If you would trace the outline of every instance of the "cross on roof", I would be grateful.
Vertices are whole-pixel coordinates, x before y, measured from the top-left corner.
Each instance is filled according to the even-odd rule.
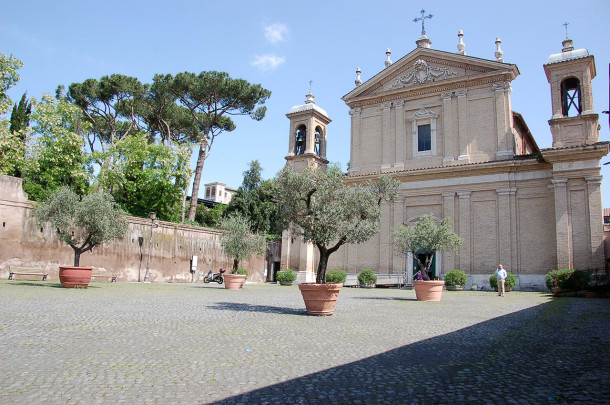
[[[434,16],[431,14],[425,16],[425,11],[423,8],[421,11],[421,15],[423,16],[414,19],[413,22],[416,22],[421,21],[422,23],[422,36],[425,36],[425,32],[424,23],[425,19],[430,19]]]
[[[561,24],[565,27],[566,33],[566,38],[568,38],[568,27],[569,23],[568,22],[564,22],[564,24]]]
[[[312,84],[313,82],[311,79],[309,82],[310,87],[309,85],[309,92],[311,93],[312,88]]]

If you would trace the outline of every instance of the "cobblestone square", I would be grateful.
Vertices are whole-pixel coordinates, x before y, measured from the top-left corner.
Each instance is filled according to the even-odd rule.
[[[180,284],[92,283],[88,289],[62,289],[56,281],[39,282],[1,280],[0,289],[0,404],[195,404],[434,404],[477,403],[502,404],[609,403],[610,394],[610,373],[606,366],[610,341],[610,299],[553,298],[548,293],[512,292],[502,298],[491,292],[444,292],[441,303],[417,302],[413,290],[343,288],[333,317],[307,317],[298,288],[248,283],[243,291],[229,291],[218,285]]]

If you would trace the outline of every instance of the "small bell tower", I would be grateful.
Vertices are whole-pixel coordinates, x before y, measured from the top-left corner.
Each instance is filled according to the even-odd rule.
[[[574,49],[573,41],[566,36],[561,53],[551,55],[544,67],[547,79],[551,87],[552,105],[552,118],[548,120],[553,138],[553,146],[558,148],[565,147],[587,145],[596,143],[599,139],[598,114],[594,113],[592,87],[592,80],[596,75],[594,56],[590,55],[587,49]]]
[[[290,121],[289,144],[288,154],[286,155],[287,165],[292,166],[297,171],[301,171],[308,167],[325,167],[328,163],[326,156],[327,134],[327,126],[331,121],[326,111],[315,104],[314,96],[310,91],[306,96],[305,104],[295,106],[291,108],[290,112],[286,115]]]

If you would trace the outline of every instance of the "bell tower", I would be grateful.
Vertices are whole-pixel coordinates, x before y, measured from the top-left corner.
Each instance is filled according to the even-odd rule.
[[[288,154],[286,155],[287,165],[292,166],[297,171],[301,171],[307,167],[326,167],[328,160],[326,159],[327,125],[332,121],[328,116],[327,112],[315,104],[314,96],[310,91],[306,96],[305,104],[295,106],[291,108],[289,113],[286,114],[290,121],[289,144]]]
[[[287,166],[291,166],[295,171],[300,172],[310,167],[314,169],[325,169],[328,163],[326,156],[327,134],[327,126],[331,121],[326,111],[315,104],[313,95],[310,91],[306,96],[305,104],[294,106],[286,115],[290,122],[288,155],[285,157]],[[315,282],[316,278],[315,266],[316,254],[314,247],[311,243],[307,243],[293,233],[291,229],[286,229],[282,235],[281,270],[291,269],[297,272],[297,282]]]
[[[547,79],[551,87],[552,105],[552,118],[548,120],[553,138],[553,147],[558,148],[593,144],[599,141],[598,114],[594,113],[592,87],[592,80],[596,75],[594,56],[590,55],[587,49],[574,49],[573,41],[567,37],[562,43],[563,48],[561,53],[551,55],[544,67]]]

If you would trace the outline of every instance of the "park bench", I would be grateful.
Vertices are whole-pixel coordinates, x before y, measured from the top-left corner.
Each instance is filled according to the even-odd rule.
[[[91,277],[91,281],[102,281],[115,282],[115,284],[117,280],[117,276],[113,273],[95,272],[97,273],[92,273]]]
[[[15,276],[30,276],[41,277],[42,281],[46,281],[48,274],[41,269],[33,268],[17,267],[9,265],[9,280],[15,280]]]

